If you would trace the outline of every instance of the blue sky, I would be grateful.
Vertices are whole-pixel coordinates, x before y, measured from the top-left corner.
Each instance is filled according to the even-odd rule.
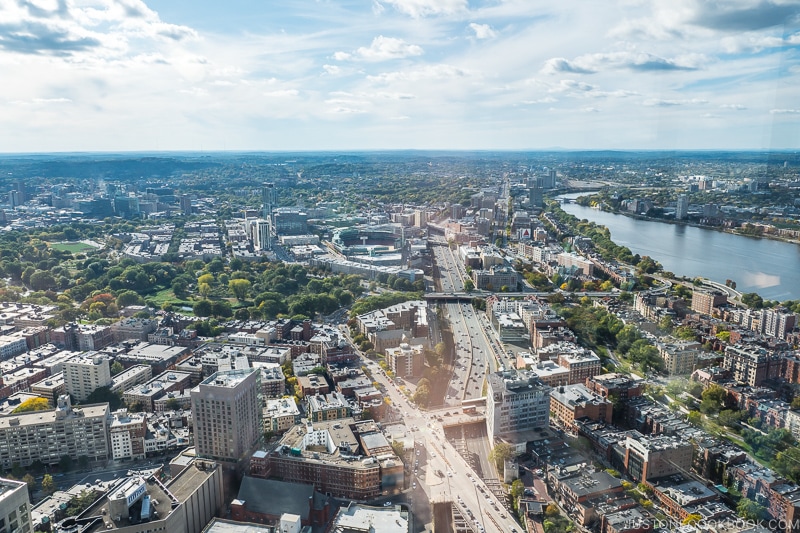
[[[621,0],[617,2],[528,0],[3,0],[0,6],[0,149],[5,152],[163,150],[543,149],[556,147],[582,149],[799,148],[800,136],[800,0]]]

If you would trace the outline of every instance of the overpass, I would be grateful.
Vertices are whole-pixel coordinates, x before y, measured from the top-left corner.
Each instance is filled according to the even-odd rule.
[[[604,297],[618,297],[621,292],[613,291],[583,291],[569,292],[559,291],[537,292],[499,292],[481,291],[477,290],[470,292],[432,292],[424,294],[424,299],[428,301],[440,301],[469,302],[475,298],[484,298],[493,294],[505,297],[523,297],[527,296],[542,297],[546,298],[551,295],[560,293],[569,296],[583,297],[583,296],[603,298]]]

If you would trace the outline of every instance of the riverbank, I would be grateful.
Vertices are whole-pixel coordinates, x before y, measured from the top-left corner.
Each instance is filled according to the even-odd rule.
[[[738,290],[744,293],[755,292],[766,300],[782,301],[800,299],[800,248],[797,243],[782,239],[751,237],[734,232],[685,221],[668,221],[656,218],[630,214],[600,210],[574,203],[564,203],[560,208],[580,219],[585,219],[608,228],[611,240],[618,245],[628,247],[634,254],[651,257],[662,265],[665,271],[673,272],[677,277],[704,278],[723,284],[728,280],[735,280]],[[583,194],[573,193],[559,198],[573,199]]]
[[[776,235],[767,234],[753,235],[746,234],[739,232],[734,229],[711,225],[702,224],[694,222],[654,217],[650,217],[645,215],[618,210],[608,209],[604,209],[605,203],[599,208],[605,212],[618,215],[622,215],[634,219],[683,226],[693,227],[707,230],[711,230],[738,236],[756,239],[766,239],[793,244],[800,245],[800,239],[793,239]]]

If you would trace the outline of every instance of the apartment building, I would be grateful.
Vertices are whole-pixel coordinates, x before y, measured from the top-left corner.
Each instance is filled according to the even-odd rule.
[[[390,369],[398,376],[404,378],[421,376],[424,368],[424,347],[421,345],[410,345],[407,343],[401,343],[398,347],[385,349],[385,357]]]
[[[59,397],[57,407],[52,410],[27,413],[0,418],[0,464],[6,469],[10,469],[15,462],[24,467],[38,460],[49,465],[57,464],[62,456],[66,455],[76,460],[79,456],[85,456],[94,461],[106,460],[110,458],[110,447],[108,438],[109,410],[107,403],[87,405],[73,408],[67,395]]]
[[[55,406],[57,402],[58,397],[66,393],[66,388],[63,373],[59,372],[59,373],[46,378],[31,385],[31,393],[38,395],[47,399],[51,406]]]
[[[340,498],[356,500],[365,500],[378,497],[386,492],[393,494],[402,490],[404,482],[403,462],[390,450],[383,454],[363,458],[368,452],[362,448],[355,433],[356,427],[352,418],[312,424],[296,425],[284,434],[278,446],[270,452],[258,451],[252,456],[250,463],[251,475],[258,477],[274,477],[282,479],[290,479],[294,482],[312,484],[321,492]],[[382,443],[389,444],[384,437]],[[376,438],[371,433],[370,438]]]
[[[667,343],[660,343],[657,345],[660,355],[664,362],[664,369],[670,375],[684,375],[689,374],[694,371],[701,349],[701,343],[690,341],[676,341]]]
[[[276,434],[281,434],[300,423],[301,415],[294,397],[290,397],[275,399],[269,399],[264,410],[264,431]]]
[[[307,397],[309,418],[313,422],[321,422],[346,418],[351,415],[351,408],[343,394],[337,392],[333,392],[328,394],[319,394]]]
[[[586,418],[595,421],[603,421],[610,424],[612,420],[613,404],[598,394],[591,391],[583,384],[575,384],[558,387],[550,391],[550,412],[555,416],[558,423],[564,428],[577,429],[574,423],[576,419]]]
[[[644,481],[687,472],[692,468],[693,447],[690,442],[675,437],[663,436],[646,436],[636,433],[627,435],[625,442],[625,456],[624,460],[626,471],[631,478],[637,481]]]
[[[145,458],[145,437],[147,433],[147,421],[144,415],[139,413],[128,413],[126,409],[122,409],[114,412],[109,431],[110,435],[111,449],[113,460],[128,459],[140,459]]]
[[[754,387],[762,385],[765,381],[780,377],[783,363],[783,358],[779,355],[757,346],[741,345],[734,345],[725,347],[724,358],[721,367],[729,371],[733,379]]]
[[[262,429],[260,400],[258,396],[260,387],[259,379],[260,373],[256,368],[243,369],[218,372],[204,380],[191,391],[191,398],[195,445],[198,456],[228,462],[236,462],[250,455],[260,438]]]
[[[86,352],[66,361],[63,372],[66,389],[69,394],[78,401],[83,401],[95,390],[100,387],[110,386],[112,382],[109,360],[108,358],[96,352]]]
[[[708,315],[712,315],[714,308],[727,303],[727,296],[721,292],[717,291],[693,290],[692,296],[691,309],[701,314]]]

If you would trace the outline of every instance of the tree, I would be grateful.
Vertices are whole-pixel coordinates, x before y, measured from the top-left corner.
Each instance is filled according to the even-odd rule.
[[[695,513],[691,513],[693,514],[689,514],[682,520],[682,525],[693,525],[699,522],[703,519],[702,515]]]
[[[118,361],[114,361],[110,368],[110,372],[112,376],[114,376],[124,371],[124,366]]]
[[[58,288],[57,282],[53,275],[48,271],[38,270],[32,274],[30,278],[30,286],[35,291],[40,291],[53,290]]]
[[[401,458],[403,457],[405,450],[403,443],[399,441],[393,440],[391,444],[391,446],[395,454],[396,455]]]
[[[509,444],[501,442],[494,447],[490,453],[489,459],[494,461],[495,465],[499,471],[502,471],[505,461],[512,459],[515,455],[515,448]]]
[[[516,502],[520,497],[524,495],[524,485],[521,479],[515,479],[511,485],[510,494],[516,506]]]
[[[36,482],[34,476],[29,473],[27,473],[22,477],[22,481],[26,483],[28,488],[29,494],[33,492],[35,488]]]
[[[135,291],[131,290],[127,290],[122,292],[117,296],[116,301],[117,307],[121,309],[130,305],[144,305],[144,299]]]
[[[718,413],[717,422],[721,425],[732,428],[736,428],[740,426],[740,422],[742,418],[742,415],[746,415],[746,413],[741,411],[729,410],[723,410]]]
[[[51,495],[55,492],[57,488],[53,478],[51,474],[45,474],[42,480],[41,487],[43,492],[47,495]]]
[[[232,279],[228,282],[228,286],[232,294],[240,301],[244,301],[247,297],[249,293],[251,286],[251,282],[245,279]]]
[[[207,273],[198,277],[197,280],[198,285],[202,284],[204,283],[209,285],[209,286],[214,284],[215,280],[215,278],[213,274]]]
[[[194,304],[192,310],[195,316],[202,317],[207,317],[212,315],[212,303],[208,300],[204,299],[199,301]]]
[[[796,483],[800,482],[800,448],[796,447],[790,447],[785,450],[778,452],[772,465],[775,471]]]
[[[70,471],[73,467],[73,462],[72,458],[68,455],[61,455],[59,462],[59,467],[62,472],[66,472]]]
[[[233,316],[232,308],[229,302],[222,300],[224,301],[216,301],[212,302],[212,314],[217,317],[228,318]]]
[[[762,519],[765,513],[765,507],[750,499],[742,496],[737,505],[737,514],[746,520],[758,521],[758,520]]]
[[[702,425],[702,414],[698,411],[693,410],[688,413],[687,417],[687,421],[694,426],[698,427]]]
[[[113,411],[119,409],[122,405],[122,400],[120,395],[112,391],[108,385],[104,387],[99,387],[90,393],[88,397],[81,403],[85,405],[100,403],[109,403],[109,409]]]
[[[66,511],[66,516],[76,516],[92,505],[97,498],[93,490],[82,490],[79,496],[75,497],[70,503]]]
[[[207,283],[199,283],[198,286],[198,291],[203,298],[207,298],[211,291],[211,286]]]
[[[465,292],[470,292],[474,290],[475,288],[473,281],[470,279],[466,279],[463,284]]]
[[[31,398],[22,402],[13,412],[14,414],[31,412],[48,410],[50,407],[49,402],[44,398],[39,397],[35,398]]]

